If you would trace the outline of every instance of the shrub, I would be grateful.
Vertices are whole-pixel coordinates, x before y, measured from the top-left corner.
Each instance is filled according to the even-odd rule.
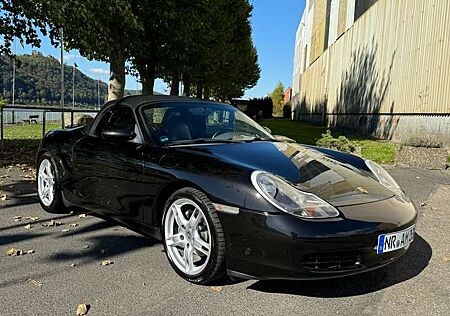
[[[78,126],[82,126],[91,124],[94,120],[94,118],[92,116],[85,114],[78,119]]]
[[[442,148],[444,144],[442,140],[438,135],[427,132],[423,127],[416,131],[407,134],[402,137],[401,142],[401,146],[421,147],[432,148]]]
[[[357,151],[357,146],[347,138],[344,136],[339,136],[338,138],[334,138],[331,134],[331,130],[327,130],[317,142],[317,146],[328,148],[345,152],[349,153],[353,153]]]

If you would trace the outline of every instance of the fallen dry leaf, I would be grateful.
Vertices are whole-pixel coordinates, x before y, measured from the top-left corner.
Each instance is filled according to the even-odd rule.
[[[70,229],[63,229],[62,232],[65,233],[70,231]]]
[[[76,312],[76,316],[83,316],[87,314],[90,307],[88,304],[78,304],[77,307]]]
[[[51,227],[63,225],[63,224],[64,223],[60,222],[54,220],[50,220],[48,223],[42,224],[42,226],[49,227]]]
[[[34,286],[37,287],[41,288],[43,285],[42,283],[38,281],[33,279],[28,278],[24,280],[26,281],[25,282]]]
[[[107,266],[112,264],[115,262],[108,260],[102,260],[100,263],[101,266]]]
[[[73,223],[73,224],[68,225],[71,227],[76,227],[79,225],[77,223]]]
[[[23,251],[20,249],[13,248],[9,248],[7,251],[7,256],[19,256],[23,254]]]
[[[357,187],[356,190],[361,193],[368,194],[368,191],[362,187]]]
[[[210,288],[215,292],[220,292],[224,289],[223,288],[219,286],[215,287],[214,286]]]
[[[26,229],[31,229],[32,228],[31,224],[27,224],[27,225],[23,227]]]

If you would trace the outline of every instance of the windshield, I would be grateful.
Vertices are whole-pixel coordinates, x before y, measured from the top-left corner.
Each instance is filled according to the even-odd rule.
[[[183,143],[208,142],[233,142],[263,140],[273,140],[273,137],[262,127],[239,110],[231,106],[216,103],[202,102],[176,101],[149,105],[142,108],[145,122],[155,144],[162,145],[166,145]]]

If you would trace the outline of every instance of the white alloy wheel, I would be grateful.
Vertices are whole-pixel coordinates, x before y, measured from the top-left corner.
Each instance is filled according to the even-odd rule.
[[[197,203],[187,198],[179,198],[170,205],[165,217],[164,226],[166,248],[169,257],[179,270],[184,272],[187,276],[194,276],[203,272],[207,265],[210,259],[212,246],[211,231],[207,220],[202,210]]]
[[[39,197],[42,203],[47,207],[51,205],[54,199],[55,189],[55,174],[53,168],[49,159],[43,159],[40,164],[38,174],[38,191]]]

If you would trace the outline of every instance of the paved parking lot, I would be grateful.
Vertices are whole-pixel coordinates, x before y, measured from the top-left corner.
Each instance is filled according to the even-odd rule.
[[[407,255],[386,268],[366,274],[339,279],[307,282],[269,281],[220,282],[211,286],[196,286],[184,281],[171,270],[161,244],[145,238],[127,229],[95,217],[59,216],[44,213],[38,204],[33,187],[23,171],[18,167],[11,169],[0,169],[0,196],[7,194],[7,201],[0,201],[0,296],[1,300],[0,315],[74,315],[78,303],[90,304],[89,315],[295,315],[448,315],[450,311],[450,177],[440,172],[397,168],[389,170],[417,204],[420,214],[416,238]],[[11,247],[26,251],[34,249],[34,253],[17,256],[7,256],[6,252]],[[43,227],[52,219],[63,224],[59,226]],[[105,259],[114,262],[110,265],[101,266],[100,262]],[[23,220],[14,220],[14,216],[21,216]],[[31,224],[31,228],[25,229],[26,224]],[[25,217],[39,217],[32,220]]]

